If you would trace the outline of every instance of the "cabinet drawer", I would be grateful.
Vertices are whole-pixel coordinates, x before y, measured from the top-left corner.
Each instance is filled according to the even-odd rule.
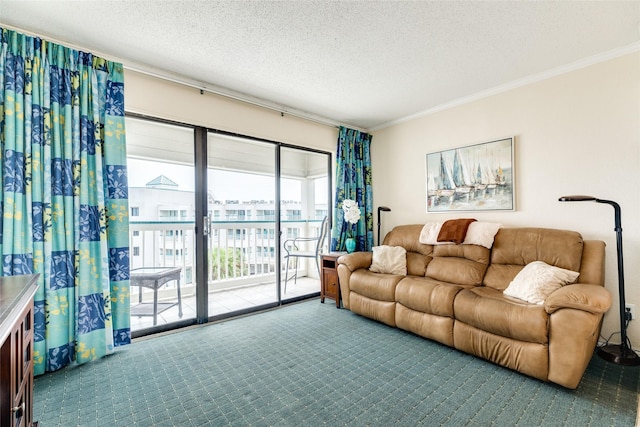
[[[325,280],[325,292],[332,295],[336,295],[337,293],[337,282],[334,277],[326,277]]]

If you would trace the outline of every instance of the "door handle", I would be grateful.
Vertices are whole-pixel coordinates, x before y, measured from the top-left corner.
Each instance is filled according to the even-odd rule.
[[[210,233],[210,223],[208,219],[208,216],[204,216],[203,219],[203,235],[208,236]]]

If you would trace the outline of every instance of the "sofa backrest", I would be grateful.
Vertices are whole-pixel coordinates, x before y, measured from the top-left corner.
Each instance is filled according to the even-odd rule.
[[[391,246],[400,246],[405,248],[407,252],[407,275],[424,276],[428,265],[432,258],[433,250],[433,246],[419,243],[419,238],[423,225],[418,224],[412,225],[402,225],[394,227],[384,238],[383,244]]]
[[[475,245],[429,245],[418,243],[423,224],[398,225],[386,235],[383,244],[404,247],[407,251],[407,274],[418,276],[426,276],[439,280],[468,285],[478,285],[483,284],[503,291],[523,267],[533,261],[543,261],[548,264],[571,270],[580,272],[579,282],[604,286],[605,244],[601,240],[584,240],[580,234],[574,231],[539,228],[501,228],[495,237],[494,244],[491,250]]]
[[[422,224],[396,226],[386,235],[383,244],[393,246],[403,246],[407,252],[407,274],[412,275],[429,277],[441,281],[465,285],[477,286],[481,285],[490,259],[490,249],[475,245],[428,245],[419,243],[420,234],[423,228]]]
[[[426,276],[441,281],[470,286],[481,286],[490,260],[490,250],[482,246],[466,244],[452,245],[434,245],[433,258],[427,267]]]
[[[542,261],[550,265],[574,271],[580,272],[584,245],[582,237],[579,233],[572,231],[541,228],[501,228],[496,235],[491,253],[491,262],[484,278],[484,285],[500,290],[504,290],[523,267],[527,264],[534,261]]]

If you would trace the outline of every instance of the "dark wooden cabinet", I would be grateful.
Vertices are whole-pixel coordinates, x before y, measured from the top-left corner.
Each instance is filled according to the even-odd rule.
[[[33,422],[33,367],[34,317],[34,296],[37,289],[37,275],[13,276],[0,278],[0,408],[0,426],[29,427],[38,424]]]
[[[338,258],[347,252],[330,252],[321,256],[321,302],[324,303],[325,298],[333,299],[336,303],[336,307],[340,309],[340,291],[339,280],[337,270],[338,263],[337,262]]]

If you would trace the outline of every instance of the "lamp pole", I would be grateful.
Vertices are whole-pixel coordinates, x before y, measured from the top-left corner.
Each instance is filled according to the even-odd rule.
[[[378,209],[378,214],[377,233],[377,244],[380,245],[380,236],[381,218],[381,211],[383,211],[388,212],[392,210],[388,207],[384,206],[379,206]]]
[[[625,296],[624,274],[622,240],[621,209],[618,203],[610,200],[601,199],[590,196],[564,196],[558,200],[563,202],[582,201],[593,201],[597,203],[608,204],[614,208],[614,229],[616,233],[617,252],[618,283],[621,336],[621,341],[620,345],[610,344],[605,345],[598,348],[597,352],[600,357],[608,361],[618,364],[632,366],[640,365],[640,358],[630,346],[627,336],[627,318]]]

